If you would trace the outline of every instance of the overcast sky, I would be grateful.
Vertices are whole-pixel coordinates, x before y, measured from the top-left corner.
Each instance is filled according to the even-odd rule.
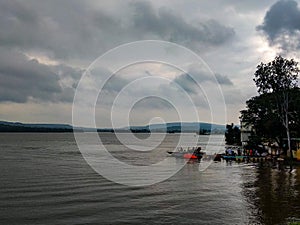
[[[299,1],[292,0],[280,1],[269,0],[265,1],[253,0],[249,1],[233,0],[171,0],[149,1],[88,1],[54,0],[50,1],[30,0],[0,0],[0,120],[45,123],[72,123],[72,104],[75,91],[82,74],[94,60],[111,49],[130,42],[144,40],[160,40],[172,42],[190,49],[200,56],[209,66],[223,91],[227,110],[227,122],[238,123],[239,113],[245,106],[245,100],[257,94],[252,78],[257,64],[270,61],[278,54],[299,60],[300,36],[300,10]],[[219,122],[219,119],[211,121],[209,115],[209,104],[204,94],[190,77],[188,73],[192,70],[201,77],[203,83],[208,82],[212,79],[209,75],[195,70],[192,65],[188,65],[188,71],[181,71],[172,67],[149,63],[138,66],[132,66],[119,71],[105,86],[104,90],[101,94],[104,100],[97,107],[97,126],[110,127],[110,108],[105,106],[110,105],[124,87],[140,77],[155,76],[165,77],[170,81],[159,84],[141,80],[138,87],[122,92],[123,103],[128,99],[148,89],[153,89],[160,95],[166,93],[180,99],[180,95],[174,88],[174,82],[189,94],[199,112],[199,121]],[[130,117],[132,124],[147,124],[153,117],[162,117],[164,121],[174,121],[179,119],[171,104],[159,98],[151,97],[140,100],[132,109]],[[124,118],[122,107],[118,107],[117,118]],[[106,68],[101,68],[100,77]],[[181,104],[184,108],[184,99]]]

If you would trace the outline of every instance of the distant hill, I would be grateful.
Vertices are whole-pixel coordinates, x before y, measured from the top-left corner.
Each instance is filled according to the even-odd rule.
[[[16,122],[12,122],[0,121],[0,132],[73,132],[73,127],[69,125],[65,124],[28,124]]]
[[[205,134],[211,134],[209,133],[220,134],[225,133],[226,128],[225,125],[221,125],[206,123],[191,123],[186,122],[182,123],[178,122],[162,124],[154,124],[143,126],[134,126],[117,129],[114,130],[110,128],[100,128],[96,129],[92,128],[74,128],[70,125],[66,124],[31,124],[15,122],[0,121],[0,132],[74,132],[83,132],[81,131],[89,132],[93,132],[97,130],[99,132],[129,132],[140,133],[159,132],[178,133],[183,132]]]
[[[166,132],[171,133],[190,132],[196,132],[201,134],[218,133],[225,133],[226,127],[225,125],[220,125],[207,123],[195,122],[182,122],[184,123],[177,122],[173,122],[175,123],[158,124],[154,124],[143,126],[133,126],[125,128],[124,129],[130,130],[133,132],[139,132],[143,131],[154,132]]]

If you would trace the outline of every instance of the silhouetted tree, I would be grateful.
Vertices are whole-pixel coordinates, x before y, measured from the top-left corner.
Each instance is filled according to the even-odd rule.
[[[297,87],[298,76],[300,71],[297,65],[299,64],[292,59],[290,60],[284,58],[278,55],[273,61],[266,64],[262,63],[258,65],[256,70],[255,75],[254,81],[258,89],[258,92],[261,94],[273,93],[275,100],[276,107],[274,109],[278,116],[285,129],[288,142],[288,148],[292,157],[291,143],[290,130],[290,120],[291,116],[290,105],[291,100],[290,95],[290,90]]]
[[[239,128],[232,123],[231,125],[227,124],[226,127],[225,138],[226,144],[231,145],[240,145],[241,143],[241,133]]]

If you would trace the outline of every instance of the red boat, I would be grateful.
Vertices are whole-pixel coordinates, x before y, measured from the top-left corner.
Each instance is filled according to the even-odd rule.
[[[187,153],[182,156],[186,159],[198,159],[198,156],[194,154],[188,153]]]
[[[168,153],[172,156],[176,157],[176,158],[193,159],[201,159],[204,153],[205,152],[201,152],[201,147],[197,146],[198,147],[189,148],[184,150],[182,147],[180,147],[175,151],[168,151]]]

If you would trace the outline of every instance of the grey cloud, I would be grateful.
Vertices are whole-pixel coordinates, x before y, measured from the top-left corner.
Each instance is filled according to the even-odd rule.
[[[67,65],[63,64],[58,64],[60,65],[53,66],[49,66],[49,68],[58,76],[59,82],[58,80],[59,85],[61,88],[61,92],[56,93],[54,94],[54,98],[51,99],[51,101],[60,102],[72,102],[74,97],[75,91],[77,87],[79,81],[83,73],[83,70],[71,67]]]
[[[243,105],[247,99],[240,90],[236,87],[229,87],[231,88],[226,87],[222,87],[222,91],[224,96],[224,98],[226,105],[230,106],[235,105]]]
[[[109,14],[101,10],[91,7],[88,2],[82,1],[36,1],[30,0],[26,1],[8,0],[4,0],[0,2],[0,46],[8,46],[23,51],[40,51],[52,58],[66,60],[79,59],[83,61],[89,61],[100,55],[105,51],[120,44],[132,41],[155,38],[169,41],[173,41],[188,47],[193,47],[200,43],[211,45],[220,45],[231,39],[235,34],[234,29],[230,27],[225,26],[214,20],[210,20],[202,22],[195,22],[191,23],[173,12],[162,9],[157,10],[150,3],[144,2],[137,2],[131,3],[131,6],[123,9],[125,12],[121,16],[113,13]]]
[[[67,1],[52,2],[46,1],[25,1],[7,0],[0,2],[0,45],[4,46],[8,46],[20,49],[23,51],[33,50],[38,51],[42,51],[49,55],[59,59],[72,58],[80,59],[89,56],[94,57],[95,53],[100,53],[103,47],[103,41],[109,38],[106,34],[99,29],[99,24],[105,28],[112,27],[111,29],[116,28],[116,23],[102,12],[97,12],[97,15],[89,10],[84,4],[79,1],[75,1],[71,2]],[[109,35],[115,35],[108,30]]]
[[[48,98],[51,93],[61,92],[61,88],[58,84],[58,77],[48,68],[40,64],[34,60],[27,60],[25,56],[15,52],[9,52],[2,49],[0,56],[0,69],[1,89],[0,100],[3,101],[26,102],[29,97],[37,97],[44,100]]]
[[[226,6],[230,5],[238,10],[243,12],[246,11],[255,11],[259,10],[268,6],[274,2],[274,0],[263,1],[257,0],[246,1],[236,0],[225,0],[227,1],[221,0],[216,1],[216,4]]]
[[[62,63],[56,66],[43,64],[35,60],[29,60],[23,53],[38,52],[60,61],[85,60],[89,61],[112,47],[126,42],[153,38],[176,42],[195,49],[196,45],[209,46],[222,45],[231,39],[235,34],[234,28],[224,25],[213,19],[204,21],[189,21],[173,11],[169,11],[165,8],[156,9],[151,2],[132,2],[128,8],[124,8],[122,15],[110,13],[91,7],[87,1],[71,1],[66,0],[56,1],[36,1],[2,0],[0,6],[0,101],[26,102],[30,99],[41,101],[62,102],[69,102],[73,100],[74,92],[82,71]],[[130,81],[122,77],[114,77],[105,85],[103,94],[109,96],[109,100],[117,94]],[[186,73],[174,80],[190,94],[197,94],[199,87]],[[216,78],[221,85],[232,85],[228,78],[217,74]],[[209,76],[198,72],[203,82],[213,80]],[[153,107],[161,106],[155,101],[151,100]]]
[[[300,45],[300,40],[299,36],[300,32],[300,11],[298,7],[298,3],[293,0],[281,0],[272,5],[271,7],[265,15],[263,24],[257,27],[257,30],[262,31],[267,37],[271,45],[279,44],[283,51],[290,51],[294,50],[299,49]]]
[[[222,25],[214,20],[209,20],[204,22],[200,22],[193,24],[189,23],[182,18],[177,14],[171,11],[162,8],[157,12],[152,6],[149,2],[135,2],[131,4],[135,10],[133,21],[135,26],[137,30],[147,34],[153,34],[164,39],[164,40],[173,41],[178,43],[185,44],[192,42],[201,42],[214,45],[222,44],[232,38],[236,34],[233,28]]]
[[[105,90],[111,92],[118,93],[127,85],[131,82],[131,79],[126,79],[122,77],[117,75],[113,75],[105,84],[103,88]]]
[[[27,102],[29,99],[55,102],[66,101],[70,102],[73,98],[74,89],[65,84],[61,83],[60,76],[65,78],[71,74],[78,73],[76,70],[71,71],[70,67],[59,65],[60,71],[57,66],[48,66],[40,63],[36,60],[30,60],[24,55],[19,52],[1,49],[0,54],[0,101],[5,101],[21,103]],[[72,81],[69,85],[72,86]]]
[[[179,76],[173,80],[178,83],[186,92],[190,94],[193,100],[196,105],[205,108],[209,107],[208,106],[208,102],[206,98],[205,93],[202,92],[201,88],[190,75],[186,74],[183,74]],[[225,100],[226,104],[235,104],[239,103],[240,104],[242,103],[241,98],[242,100],[241,94],[238,89],[228,77],[219,74],[215,74],[216,79],[221,88],[224,95]],[[200,78],[200,85],[204,83],[205,82],[211,82],[211,84],[215,83],[215,82],[214,78],[205,73],[201,73]]]
[[[133,109],[131,110],[138,109],[142,110],[147,109],[173,109],[174,107],[172,104],[165,100],[157,97],[151,96],[148,97],[143,99],[142,99],[134,105]]]
[[[198,94],[200,89],[199,85],[197,83],[192,77],[191,75],[187,74],[182,74],[178,76],[173,80],[177,83],[188,93],[193,94]],[[231,80],[226,76],[219,74],[215,74],[215,78],[212,75],[199,71],[194,71],[196,70],[191,69],[190,73],[199,78],[198,81],[203,82],[215,82],[215,79],[216,79],[218,83],[218,84],[222,85],[233,86],[233,84]]]
[[[219,74],[215,74],[217,81],[220,85],[233,85],[232,81],[226,76]]]
[[[98,102],[97,104],[99,104],[103,106],[111,106],[113,105],[115,100],[122,90],[124,87],[124,93],[122,94],[125,94],[129,96],[134,95],[136,94],[137,90],[125,89],[127,85],[131,82],[135,80],[135,79],[129,76],[125,76],[121,74],[112,74],[112,72],[107,70],[103,68],[96,68],[98,69],[92,71],[93,76],[95,79],[95,81],[99,87],[103,84],[103,88],[102,89],[99,93]],[[105,74],[103,73],[110,74],[111,74],[110,78],[104,83],[103,82],[101,74]]]
[[[150,90],[153,90],[153,85],[155,85],[156,93],[160,96],[165,96],[170,99],[187,97],[183,95],[182,88],[189,95],[197,107],[208,108],[209,106],[205,94],[201,88],[202,83],[206,83],[203,85],[210,85],[214,86],[214,83],[218,82],[224,90],[231,90],[234,86],[230,79],[225,76],[218,74],[214,77],[211,75],[204,72],[198,71],[194,69],[192,73],[200,78],[200,84],[197,84],[195,80],[190,75],[185,73],[178,76],[173,79],[169,84],[163,83],[159,85],[156,83],[151,84],[151,83],[144,84],[144,87],[135,86],[135,88],[127,89],[122,94],[128,102],[131,96],[144,96],[145,92],[147,96]],[[101,107],[111,107],[119,94],[121,94],[122,89],[136,79],[142,77],[130,76],[131,75],[124,76],[122,73],[117,75],[113,75],[107,82],[100,93],[97,104],[101,105]],[[168,109],[173,107],[154,97],[149,97],[136,104],[135,108],[140,109],[140,108],[151,109]],[[99,74],[104,71],[99,69],[96,71],[98,72],[94,71],[95,74]],[[124,103],[126,106],[126,102],[121,102]],[[150,94],[154,92],[150,91]]]
[[[197,84],[195,80],[188,74],[182,74],[174,79],[174,83],[175,82],[188,93],[193,94],[197,94],[199,92],[199,88],[200,88]]]

